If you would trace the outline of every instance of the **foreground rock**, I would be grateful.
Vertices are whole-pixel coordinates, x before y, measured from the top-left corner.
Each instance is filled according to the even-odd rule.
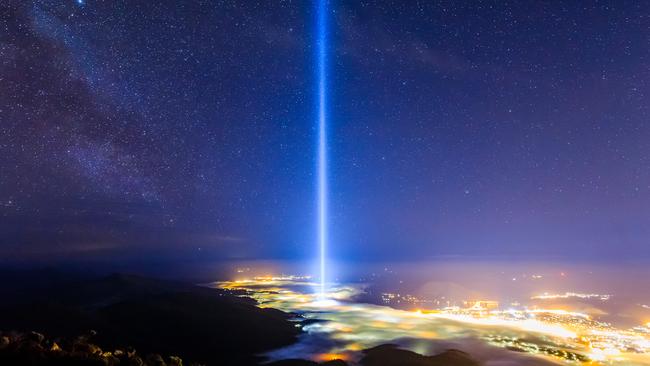
[[[88,342],[88,336],[77,337],[72,340],[57,339],[57,341],[48,339],[42,334],[34,332],[27,333],[8,332],[0,334],[0,365],[41,366],[116,366],[120,365],[149,366],[183,366],[182,358],[175,356],[164,357],[158,354],[141,355],[135,349],[118,349],[110,351],[103,350],[98,346]],[[194,366],[192,363],[185,366]]]

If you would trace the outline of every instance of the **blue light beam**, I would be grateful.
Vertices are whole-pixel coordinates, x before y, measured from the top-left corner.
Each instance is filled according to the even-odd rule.
[[[318,238],[320,253],[320,289],[321,297],[324,297],[326,293],[326,261],[328,234],[327,220],[328,208],[327,195],[328,191],[327,186],[327,84],[327,51],[328,29],[327,24],[328,0],[317,0],[317,50],[318,102],[318,215]]]

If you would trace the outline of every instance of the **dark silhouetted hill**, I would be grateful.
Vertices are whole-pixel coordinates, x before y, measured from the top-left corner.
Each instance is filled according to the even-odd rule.
[[[318,363],[313,361],[298,359],[286,359],[288,360],[283,360],[272,362],[265,365],[270,366],[347,366],[347,363],[341,360],[334,360]]]
[[[451,349],[439,354],[431,356],[424,356],[404,349],[400,349],[393,345],[382,345],[364,351],[364,355],[360,362],[364,366],[476,366],[480,365],[466,353],[461,351]]]
[[[11,285],[0,291],[4,295],[0,309],[0,329],[24,332],[36,331],[52,337],[73,337],[95,330],[96,334],[92,341],[101,347],[111,349],[133,347],[143,353],[157,353],[180,356],[184,359],[210,364],[228,365],[254,364],[261,360],[255,354],[293,343],[300,330],[287,320],[289,315],[278,310],[257,308],[251,299],[235,297],[219,290],[200,287],[189,284],[156,280],[137,276],[117,275],[87,280],[72,276],[55,276],[41,279],[47,286],[39,284],[39,274],[52,275],[46,272],[25,274],[24,286],[20,286],[20,273],[7,275],[12,279]]]

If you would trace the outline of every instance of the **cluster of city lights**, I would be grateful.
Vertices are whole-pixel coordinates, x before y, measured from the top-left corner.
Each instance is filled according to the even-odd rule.
[[[590,294],[570,292],[567,292],[563,294],[553,294],[545,293],[531,297],[531,299],[547,300],[550,299],[566,299],[570,298],[591,299],[599,299],[603,301],[609,300],[611,296],[607,294]]]
[[[384,306],[355,302],[351,300],[364,291],[358,286],[330,286],[326,300],[319,295],[320,284],[310,281],[310,277],[294,276],[266,276],[244,280],[216,283],[211,286],[229,290],[237,290],[257,300],[260,307],[269,307],[300,315],[297,319],[306,333],[327,337],[336,345],[317,353],[299,354],[295,356],[320,360],[331,359],[331,354],[343,359],[354,359],[360,350],[386,343],[393,343],[405,338],[428,340],[440,340],[459,339],[470,337],[484,340],[488,344],[522,352],[528,355],[572,362],[583,362],[619,364],[650,365],[650,324],[644,324],[628,330],[620,329],[582,313],[556,309],[497,309],[498,303],[487,301],[466,301],[464,307],[448,307],[407,311]]]

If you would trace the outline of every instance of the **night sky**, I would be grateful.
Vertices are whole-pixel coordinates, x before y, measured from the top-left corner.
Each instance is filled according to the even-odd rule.
[[[329,74],[330,256],[348,259],[420,259],[441,256],[620,259],[650,257],[650,2],[584,2],[331,1]],[[315,7],[307,1],[35,1],[10,0],[0,3],[0,258],[10,261],[116,260],[200,260],[263,258],[313,259],[316,254],[316,142]]]

